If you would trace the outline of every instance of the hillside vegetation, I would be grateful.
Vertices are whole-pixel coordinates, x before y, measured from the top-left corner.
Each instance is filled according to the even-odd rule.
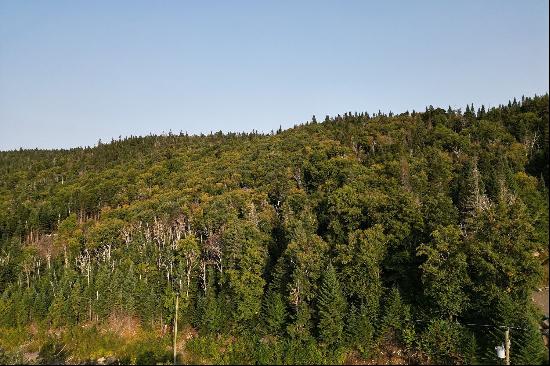
[[[374,361],[393,353],[393,362],[495,363],[494,347],[503,342],[503,330],[467,324],[512,325],[512,363],[542,363],[547,355],[537,325],[541,315],[531,302],[531,294],[542,279],[541,259],[548,251],[549,103],[547,94],[488,109],[467,106],[464,111],[429,107],[423,113],[382,114],[348,113],[269,134],[250,133],[189,136],[185,134],[123,138],[88,149],[0,151],[0,362],[24,362],[26,353],[38,352],[38,360],[84,362],[107,356],[130,363],[169,362],[176,295],[179,299],[179,361],[199,363],[330,363]]]

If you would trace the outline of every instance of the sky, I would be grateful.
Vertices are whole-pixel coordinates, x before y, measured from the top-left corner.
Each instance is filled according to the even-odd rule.
[[[421,1],[182,1],[23,1],[0,0],[0,150],[24,148],[63,148],[90,146],[122,136],[186,132],[190,134],[255,130],[267,132],[305,122],[314,115],[321,121],[325,116],[354,112],[422,110],[429,105],[464,109],[466,104],[494,106],[516,97],[545,94],[549,88],[549,4],[547,0]]]

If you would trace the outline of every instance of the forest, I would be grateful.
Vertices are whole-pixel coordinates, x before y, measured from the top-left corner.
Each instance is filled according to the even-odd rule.
[[[463,109],[433,107],[401,114],[357,112],[311,120],[269,133],[221,133],[190,135],[184,132],[114,139],[91,147],[57,150],[0,151],[0,363],[172,363],[175,335],[176,363],[211,364],[335,364],[350,363],[491,364],[498,362],[494,348],[503,342],[505,326],[511,331],[511,364],[548,364],[548,354],[538,325],[543,315],[531,300],[532,293],[546,281],[549,238],[549,94],[515,99],[493,107],[468,105]]]

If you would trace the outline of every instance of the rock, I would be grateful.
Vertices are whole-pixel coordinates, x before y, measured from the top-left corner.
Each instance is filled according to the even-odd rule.
[[[100,358],[96,361],[98,365],[111,365],[116,364],[118,360],[114,357],[110,356],[108,357],[102,357]]]
[[[118,363],[118,359],[114,357],[108,357],[105,364],[108,365],[113,365]]]

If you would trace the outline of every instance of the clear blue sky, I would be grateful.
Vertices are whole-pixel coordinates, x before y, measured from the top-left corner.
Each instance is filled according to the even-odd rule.
[[[548,0],[495,1],[246,1],[20,1],[0,0],[0,150],[24,147],[54,148],[93,145],[100,139],[107,142],[113,137],[184,130],[193,133],[216,131],[269,131],[303,122],[315,115],[319,118],[349,111],[386,111],[423,110],[426,105],[464,107],[466,103],[494,105],[522,95],[544,94],[549,88],[549,35]]]

